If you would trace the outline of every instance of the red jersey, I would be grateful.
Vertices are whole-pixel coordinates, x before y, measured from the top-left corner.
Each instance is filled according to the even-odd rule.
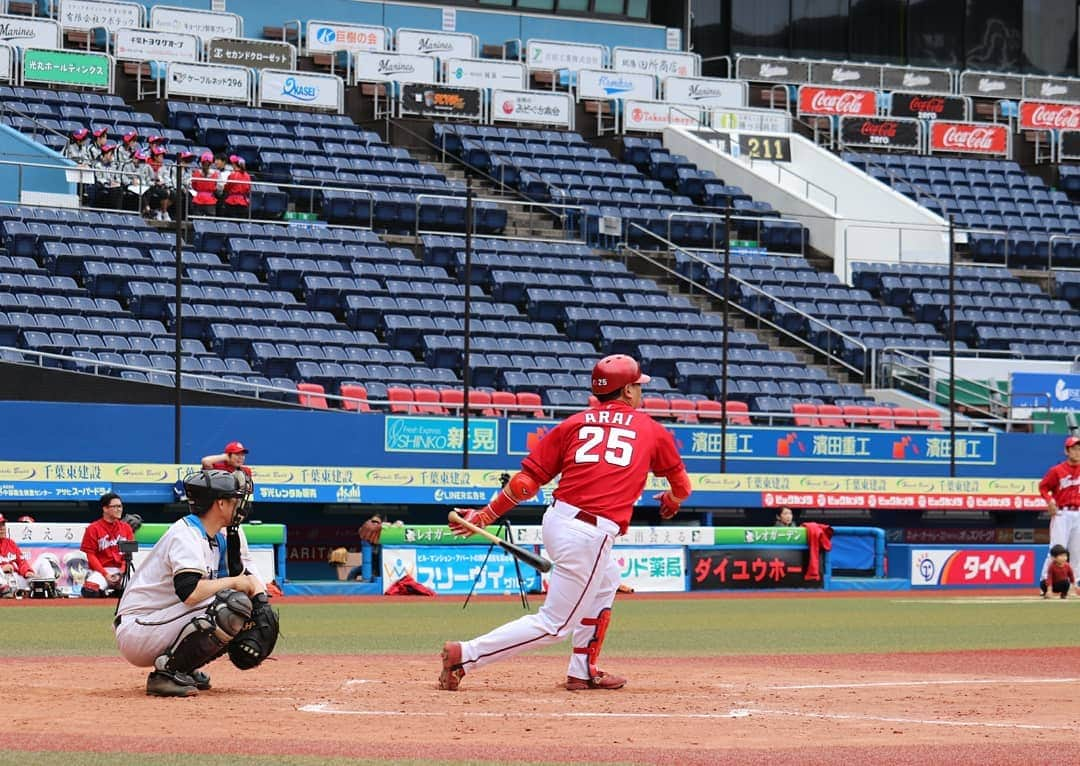
[[[666,477],[685,469],[672,435],[648,415],[620,401],[612,401],[575,414],[558,425],[543,438],[522,462],[522,468],[544,485],[561,474],[554,498],[613,521],[624,534],[630,523],[634,505],[642,493],[650,471],[657,476]]]
[[[12,538],[6,537],[0,540],[0,565],[14,564],[14,571],[24,578],[28,578],[34,573],[28,561],[24,557],[19,547]]]
[[[1063,581],[1067,581],[1075,584],[1076,580],[1073,570],[1068,562],[1060,565],[1055,561],[1051,561],[1048,571],[1047,578],[1051,583],[1055,583]]]
[[[1043,498],[1048,502],[1052,499],[1060,509],[1068,509],[1073,510],[1080,509],[1080,464],[1071,464],[1066,460],[1050,468],[1039,485],[1039,491]]]
[[[124,558],[119,548],[119,540],[134,540],[134,534],[130,525],[123,521],[107,522],[102,518],[90,523],[85,530],[80,549],[86,554],[90,569],[105,575],[108,567],[123,570],[125,566]]]
[[[211,467],[215,470],[223,470],[232,473],[236,470],[242,470],[246,475],[250,481],[253,477],[252,471],[250,467],[246,465],[242,465],[237,468],[235,468],[227,462],[220,462],[216,463],[213,463]]]

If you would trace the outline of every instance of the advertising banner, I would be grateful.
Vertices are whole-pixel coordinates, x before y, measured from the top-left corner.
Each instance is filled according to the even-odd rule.
[[[110,56],[93,53],[78,53],[69,51],[29,49],[23,50],[23,81],[28,82],[39,82],[107,89],[111,88],[112,72],[112,64]]]
[[[307,25],[306,45],[308,53],[329,53],[341,50],[354,51],[379,51],[388,49],[388,35],[386,27],[348,24],[338,22],[318,21],[308,20]]]
[[[814,61],[810,63],[809,82],[821,85],[844,87],[862,87],[876,90],[880,87],[882,70],[881,65],[865,64],[856,64],[845,62]]]
[[[478,54],[476,37],[472,34],[447,32],[436,32],[429,30],[407,29],[402,28],[396,31],[396,49],[398,53],[459,58],[475,58]]]
[[[796,84],[808,82],[809,78],[810,62],[776,57],[752,56],[738,56],[736,63],[736,79],[759,82],[792,83]]]
[[[10,81],[15,77],[14,64],[16,52],[15,47],[6,44],[0,43],[0,80]]]
[[[169,62],[166,79],[166,95],[173,94],[241,101],[248,101],[250,97],[250,70],[244,67],[186,63],[182,62]]]
[[[569,94],[539,91],[518,91],[494,89],[491,96],[492,112],[492,120],[496,122],[521,122],[569,127],[573,125],[573,103]]]
[[[930,126],[929,148],[931,152],[958,152],[988,155],[1007,155],[1010,149],[1008,126],[983,123],[970,123],[935,121]]]
[[[995,72],[965,71],[960,76],[960,94],[984,98],[1007,99],[1014,99],[1018,100],[1024,97],[1023,76],[1006,74]]]
[[[666,77],[663,81],[663,100],[674,103],[697,104],[714,107],[744,107],[747,102],[747,86],[746,82],[709,78]]]
[[[296,70],[296,48],[289,43],[243,38],[213,38],[207,44],[207,63],[233,65],[257,69]]]
[[[111,33],[121,28],[137,28],[143,26],[144,10],[143,6],[137,3],[123,2],[104,2],[97,0],[61,0],[57,18],[62,28],[69,29],[87,30],[103,26]]]
[[[465,433],[461,418],[445,417],[433,417],[387,416],[384,421],[384,449],[388,452],[441,453],[459,454],[463,448]],[[469,454],[490,455],[499,454],[499,421],[495,419],[470,419],[469,438]]]
[[[1080,129],[1080,104],[1053,103],[1034,101],[1024,101],[1020,103],[1019,127],[1024,130],[1075,130]]]
[[[267,69],[261,72],[259,80],[259,102],[293,105],[301,105],[317,108],[334,110],[340,112],[343,107],[343,82],[341,78],[333,75],[304,72],[271,70]]]
[[[527,87],[526,69],[520,62],[478,59],[451,58],[444,61],[444,81],[449,85],[484,89],[491,88],[506,88],[519,90]]]
[[[671,76],[696,78],[700,73],[700,58],[697,54],[622,47],[615,47],[612,52],[612,69],[617,72],[626,72],[653,75],[662,80]]]
[[[567,69],[575,71],[583,69],[603,69],[605,65],[605,47],[601,45],[575,44],[544,40],[531,40],[527,40],[525,64],[531,70],[535,69],[548,70]]]
[[[1023,95],[1025,99],[1063,101],[1073,103],[1080,103],[1080,79],[1068,78],[1058,78],[1042,77],[1029,75],[1023,78]]]
[[[61,47],[61,27],[57,21],[49,19],[7,15],[0,15],[0,42],[23,48],[50,49],[57,49]]]
[[[589,69],[579,71],[577,83],[577,99],[598,99],[602,100],[619,99],[635,99],[652,100],[656,98],[656,79],[652,74],[616,73],[609,70],[594,70]]]
[[[791,588],[823,588],[823,580],[819,578],[811,580],[806,580],[806,571],[809,553],[806,548],[732,548],[728,549],[698,548],[689,550],[690,591],[717,590],[737,590]]]
[[[166,32],[142,29],[118,29],[114,37],[114,54],[118,60],[141,61],[180,61],[197,62],[199,49],[199,39],[192,34]]]
[[[702,107],[691,105],[652,101],[625,100],[623,112],[623,131],[662,132],[666,126],[699,127],[702,123],[705,112]]]
[[[798,110],[799,114],[824,115],[849,115],[872,116],[877,112],[876,91],[864,89],[839,89],[814,86],[801,86],[798,93]]]
[[[451,117],[460,119],[481,120],[483,115],[483,107],[482,90],[475,88],[457,87],[453,86],[410,83],[403,83],[401,87],[400,108],[402,114],[429,116]]]
[[[620,583],[628,586],[639,592],[681,592],[685,590],[685,551],[681,548],[640,548],[620,547],[612,553],[620,572]]]
[[[204,42],[214,38],[243,38],[243,20],[238,14],[230,13],[155,5],[150,10],[150,27],[155,30],[194,35]]]
[[[1053,411],[1080,411],[1080,374],[1025,373],[1013,372],[1010,376],[1011,406],[1044,410],[1049,409]]]
[[[436,59],[430,56],[409,55],[380,51],[357,51],[354,55],[355,82],[377,82],[384,81],[419,82],[433,84],[437,82]]]
[[[897,90],[941,94],[951,94],[953,90],[952,71],[945,69],[902,67],[883,65],[881,69],[881,89],[886,91]]]
[[[970,548],[911,549],[911,585],[916,586],[965,586],[978,587],[1032,585],[1036,582],[1035,563],[1037,555],[1035,549],[1030,547],[1011,550]]]
[[[916,151],[921,148],[921,125],[917,119],[878,117],[845,117],[840,118],[840,141],[843,146],[867,146],[906,149]]]
[[[711,123],[713,128],[733,130],[773,133],[782,133],[791,132],[791,115],[785,111],[772,109],[740,108],[722,108],[711,110]]]
[[[516,560],[497,547],[492,548],[489,556],[487,547],[474,545],[445,547],[434,546],[412,547],[388,546],[384,542],[382,556],[382,580],[384,592],[394,583],[409,574],[419,583],[435,591],[438,595],[467,594],[475,583],[474,594],[506,595],[519,593],[519,582]],[[522,580],[527,590],[540,591],[539,572],[521,562]]]
[[[890,109],[890,114],[894,116],[929,120],[942,119],[957,121],[964,121],[970,118],[968,111],[968,102],[965,98],[921,93],[895,92],[891,94]]]

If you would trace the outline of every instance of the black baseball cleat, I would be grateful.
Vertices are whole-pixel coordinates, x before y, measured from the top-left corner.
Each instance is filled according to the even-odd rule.
[[[193,680],[197,689],[203,691],[211,689],[211,683],[209,675],[201,671],[197,670],[191,673],[190,676]]]
[[[195,680],[191,676],[177,672],[168,672],[154,670],[148,675],[146,692],[148,696],[169,697],[186,697],[196,695],[198,691]]]

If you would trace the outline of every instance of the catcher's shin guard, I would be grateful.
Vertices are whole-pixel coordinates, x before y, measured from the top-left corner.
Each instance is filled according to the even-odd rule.
[[[599,678],[602,674],[598,667],[598,659],[611,618],[611,608],[605,608],[594,618],[582,618],[581,625],[595,625],[593,636],[585,647],[574,647],[574,652],[588,655],[588,667],[590,678]]]
[[[250,621],[252,613],[252,603],[246,594],[230,589],[226,589],[219,592],[205,610],[185,625],[171,646],[154,661],[155,670],[171,673],[179,672],[189,674],[226,652],[229,643]]]

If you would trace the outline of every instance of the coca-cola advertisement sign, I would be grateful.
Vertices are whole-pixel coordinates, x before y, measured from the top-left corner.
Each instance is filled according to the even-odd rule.
[[[919,121],[912,119],[881,117],[842,117],[840,130],[842,146],[865,146],[907,149],[917,151],[920,147]]]
[[[876,91],[861,89],[839,89],[805,86],[799,89],[799,113],[817,115],[850,115],[873,116],[876,112]]]
[[[904,92],[893,92],[891,96],[890,114],[899,117],[908,117],[931,120],[940,119],[959,121],[967,120],[969,116],[967,112],[967,101],[962,98],[931,94]]]
[[[1020,128],[1026,130],[1075,130],[1080,129],[1080,105],[1031,101],[1025,101],[1020,103]]]
[[[1009,151],[1009,139],[1007,125],[936,121],[931,124],[930,150],[938,152],[956,152],[991,155],[1007,155]]]

